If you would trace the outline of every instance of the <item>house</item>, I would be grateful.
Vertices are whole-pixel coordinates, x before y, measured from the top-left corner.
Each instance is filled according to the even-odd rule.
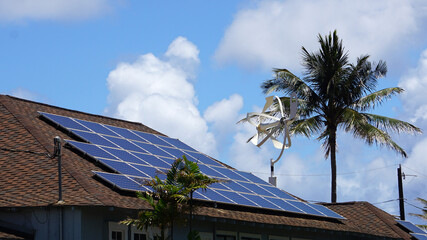
[[[103,179],[97,173],[112,173],[106,166],[72,147],[72,143],[80,141],[73,133],[46,118],[43,113],[63,116],[156,135],[160,137],[165,135],[142,124],[57,107],[0,94],[0,239],[78,239],[105,240],[125,239],[129,240],[148,239],[158,230],[153,227],[143,231],[117,223],[128,216],[135,217],[139,209],[149,209],[149,204],[135,197],[134,192],[127,191]],[[230,240],[280,240],[325,239],[414,239],[409,230],[397,222],[396,218],[367,202],[351,202],[320,205],[341,217],[325,217],[320,215],[306,214],[210,201],[199,201],[199,207],[193,222],[193,229],[198,230],[203,239]],[[62,142],[61,166],[58,163],[58,157],[54,157],[54,140],[56,136],[73,141]],[[177,222],[173,229],[173,239],[184,239],[189,227]],[[211,158],[225,169],[233,168]]]

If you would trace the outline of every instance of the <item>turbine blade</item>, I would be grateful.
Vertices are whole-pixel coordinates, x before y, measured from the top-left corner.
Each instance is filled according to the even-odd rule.
[[[270,106],[271,106],[273,102],[274,96],[270,96],[265,98],[266,100],[266,102],[262,111],[263,114]]]

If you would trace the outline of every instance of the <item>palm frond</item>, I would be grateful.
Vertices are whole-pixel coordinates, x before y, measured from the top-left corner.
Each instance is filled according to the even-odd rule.
[[[404,157],[407,157],[407,153],[396,143],[392,140],[388,133],[370,124],[366,116],[353,110],[354,109],[347,108],[342,116],[343,117],[341,123],[344,127],[346,131],[351,131],[355,137],[364,140],[367,144],[371,145],[375,143],[375,144],[388,147],[393,150],[400,154]]]
[[[273,92],[282,92],[286,95],[290,95],[291,93],[295,93],[299,99],[308,100],[313,99],[317,99],[317,94],[302,80],[286,69],[276,69],[272,69],[275,74],[275,78],[264,82],[261,84],[261,88],[266,95],[270,94]]]
[[[324,124],[322,118],[318,115],[310,118],[299,120],[294,121],[292,125],[291,126],[290,133],[292,134],[299,135],[303,135],[307,137],[311,137],[314,134],[318,134],[324,126]]]
[[[397,133],[409,133],[413,134],[418,133],[422,133],[422,130],[414,125],[407,122],[396,119],[378,115],[367,113],[363,113],[367,118],[368,122],[372,125],[376,127],[386,131],[389,132],[389,131]]]
[[[382,104],[384,101],[389,99],[395,95],[402,93],[404,91],[402,88],[396,87],[391,87],[393,88],[388,88],[377,91],[363,97],[357,100],[350,105],[352,108],[358,111],[365,111],[369,109],[373,109],[378,105]]]

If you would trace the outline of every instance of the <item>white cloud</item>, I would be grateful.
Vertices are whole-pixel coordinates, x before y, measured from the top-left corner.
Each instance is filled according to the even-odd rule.
[[[425,2],[419,1],[382,0],[376,1],[327,0],[321,1],[314,0],[306,1],[290,0],[286,1],[261,1],[255,8],[239,10],[233,21],[226,31],[216,52],[215,57],[219,63],[236,63],[247,68],[261,67],[269,69],[276,67],[284,67],[292,69],[300,68],[301,45],[310,51],[316,51],[318,47],[316,35],[320,34],[324,35],[333,30],[337,29],[339,36],[344,40],[344,44],[352,56],[358,57],[362,54],[370,54],[377,60],[389,54],[393,54],[400,49],[395,47],[400,43],[407,44],[414,41],[410,36],[420,30],[422,21],[418,21],[426,7]]]
[[[50,19],[60,19],[64,20],[69,19],[84,19],[101,14],[109,9],[109,0],[40,0],[36,1],[32,0],[0,0],[0,20],[7,21],[17,21],[29,19],[43,20]]]
[[[427,123],[427,100],[425,94],[427,91],[427,49],[422,52],[418,64],[416,68],[411,70],[406,76],[403,76],[399,84],[405,91],[402,95],[403,105],[404,103],[405,110],[409,115],[408,117],[414,122],[424,121],[424,123]]]
[[[46,97],[40,94],[29,90],[21,87],[20,87],[13,89],[9,94],[16,97],[25,99],[33,101],[45,102],[49,102]]]
[[[163,61],[152,54],[141,55],[134,63],[120,63],[108,76],[107,83],[109,91],[109,105],[105,112],[116,117],[140,122],[172,137],[176,137],[205,153],[216,155],[216,142],[205,121],[196,107],[197,101],[194,88],[189,79],[194,76],[194,70],[199,62],[197,46],[182,37],[178,37],[170,44]],[[186,64],[177,64],[178,59]]]
[[[208,122],[213,124],[213,128],[217,131],[221,138],[223,137],[231,132],[235,131],[237,127],[236,122],[242,118],[239,116],[239,112],[243,106],[243,99],[239,94],[234,94],[228,99],[224,99],[213,104],[206,109],[204,113],[204,119]]]

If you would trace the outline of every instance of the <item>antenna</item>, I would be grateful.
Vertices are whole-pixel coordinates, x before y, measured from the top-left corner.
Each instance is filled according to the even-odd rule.
[[[271,140],[275,148],[282,150],[279,155],[275,160],[271,159],[270,161],[271,169],[271,177],[269,177],[269,182],[276,187],[277,179],[274,175],[274,165],[281,157],[283,155],[284,149],[291,147],[291,140],[289,131],[289,127],[291,123],[295,120],[297,111],[297,100],[296,95],[294,92],[289,99],[289,115],[285,115],[284,108],[282,102],[278,96],[270,96],[266,98],[266,102],[263,109],[261,113],[252,112],[247,114],[246,120],[251,124],[256,127],[257,132],[253,137],[249,138],[247,142],[251,142],[258,147],[260,147],[269,139]],[[280,117],[275,116],[271,114],[271,110],[270,112],[266,111],[273,105],[275,98],[277,102],[280,110]],[[283,142],[278,141],[275,136],[279,131],[282,131],[284,136]],[[253,121],[253,119],[257,119],[257,122]],[[261,141],[261,137],[263,137]]]

